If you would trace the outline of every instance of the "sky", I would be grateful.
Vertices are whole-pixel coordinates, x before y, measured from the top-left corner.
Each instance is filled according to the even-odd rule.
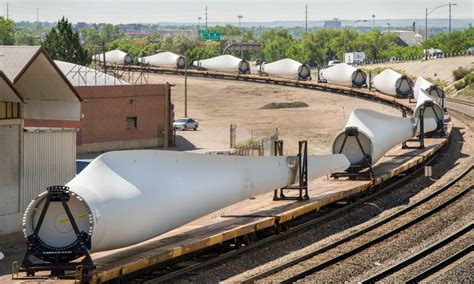
[[[74,23],[79,22],[99,23],[104,22],[116,24],[123,23],[151,23],[166,22],[199,23],[198,17],[204,22],[206,4],[208,8],[208,22],[238,22],[237,15],[243,15],[243,22],[260,22],[305,20],[305,5],[308,4],[308,21],[327,20],[334,18],[357,20],[371,19],[374,14],[376,19],[423,19],[425,15],[425,8],[430,8],[449,3],[444,1],[422,0],[360,0],[356,1],[342,0],[307,1],[293,0],[219,0],[210,0],[206,1],[196,0],[136,0],[99,0],[95,1],[85,0],[35,0],[12,0],[6,1],[0,0],[0,16],[6,16],[7,2],[9,7],[9,17],[16,21],[36,21],[38,11],[39,20],[53,22],[64,16]],[[472,19],[474,14],[474,0],[453,1],[458,4],[452,7],[452,18]],[[448,7],[441,7],[430,14],[429,18],[448,18]]]

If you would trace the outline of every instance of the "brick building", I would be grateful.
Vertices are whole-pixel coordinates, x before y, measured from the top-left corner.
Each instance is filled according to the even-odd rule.
[[[81,105],[81,127],[78,133],[77,148],[78,153],[93,152],[99,152],[117,149],[147,148],[164,146],[165,135],[171,140],[171,131],[174,114],[170,98],[171,86],[167,84],[157,85],[126,85],[104,86],[88,86],[76,87],[77,92],[88,102]],[[165,130],[166,122],[168,126],[168,134]]]
[[[165,136],[168,137],[169,145],[172,140],[172,126],[174,115],[170,97],[171,93],[171,84],[131,84],[124,80],[87,67],[60,61],[55,61],[61,70],[80,95],[86,102],[81,105],[81,121],[80,130],[77,135],[77,153],[100,152],[123,149],[162,147],[165,146]],[[168,123],[168,128],[164,127]]]

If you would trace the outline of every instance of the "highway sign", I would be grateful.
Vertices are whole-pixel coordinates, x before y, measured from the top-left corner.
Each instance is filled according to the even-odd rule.
[[[200,39],[201,41],[205,41],[220,42],[221,40],[221,35],[219,30],[201,30],[199,31]]]

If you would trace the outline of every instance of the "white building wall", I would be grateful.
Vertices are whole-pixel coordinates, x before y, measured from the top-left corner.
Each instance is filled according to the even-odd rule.
[[[64,185],[75,176],[76,170],[76,166],[75,162],[76,156],[76,129],[26,128],[24,135],[24,157],[23,180],[23,189],[21,199],[21,212],[24,212],[28,204],[40,193],[46,190],[47,187],[53,185]]]
[[[17,223],[20,211],[20,177],[21,161],[20,157],[21,147],[21,119],[11,119],[9,120],[0,120],[0,235],[3,234],[9,233],[18,229]]]
[[[27,102],[24,106],[24,119],[34,119],[57,120],[80,120],[80,101],[58,101],[50,100],[52,101],[42,100],[27,100]]]

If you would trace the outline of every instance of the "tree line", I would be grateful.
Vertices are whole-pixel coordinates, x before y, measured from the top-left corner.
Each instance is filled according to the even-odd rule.
[[[196,38],[191,38],[183,34],[169,35],[151,34],[143,39],[138,39],[121,34],[118,27],[110,24],[103,24],[99,30],[93,29],[83,29],[77,32],[66,19],[62,18],[57,25],[49,30],[43,42],[33,39],[30,44],[43,44],[53,58],[85,65],[89,63],[92,54],[100,53],[104,50],[120,49],[136,57],[140,57],[154,54],[159,51],[170,51],[185,55],[189,62],[222,54],[229,41],[242,40],[252,40],[261,42],[262,48],[260,52],[254,52],[247,51],[243,53],[243,58],[252,61],[260,58],[267,62],[271,62],[283,58],[291,58],[301,62],[309,62],[321,66],[327,64],[328,60],[342,59],[344,52],[365,52],[367,59],[373,60],[394,57],[404,58],[422,56],[424,48],[438,48],[445,52],[464,52],[470,47],[474,47],[474,28],[469,28],[439,35],[424,42],[420,45],[408,46],[399,46],[398,35],[391,33],[385,33],[378,29],[372,29],[367,32],[359,32],[351,28],[337,29],[316,29],[310,32],[294,35],[288,29],[278,28],[239,28],[232,25],[208,27],[220,31],[222,41],[220,46],[204,44]],[[22,43],[18,42],[21,32],[15,29],[15,23],[0,16],[0,44],[8,45],[17,44],[29,44],[21,37]],[[235,56],[240,56],[240,52],[234,52]]]

